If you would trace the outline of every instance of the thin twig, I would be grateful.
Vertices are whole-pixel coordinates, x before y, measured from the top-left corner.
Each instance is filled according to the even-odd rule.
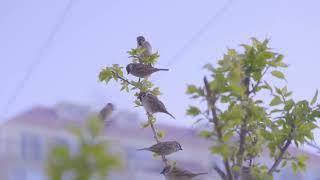
[[[278,157],[275,161],[272,166],[268,171],[268,174],[271,175],[272,175],[273,172],[276,171],[277,168],[283,159],[286,152],[290,145],[292,141],[293,137],[292,137],[295,131],[295,126],[293,123],[291,126],[291,131],[287,139],[285,144],[284,145],[280,150],[280,153]]]
[[[219,175],[220,176],[222,180],[226,180],[226,174],[220,169],[221,168],[216,165],[214,165],[213,168]]]
[[[215,98],[213,93],[210,88],[209,84],[206,77],[204,77],[204,83],[206,91],[207,92],[206,97],[208,104],[211,109],[212,114],[213,118],[212,120],[214,124],[214,129],[217,133],[218,139],[220,143],[224,143],[223,141],[223,137],[220,124],[216,111],[215,104],[216,98]],[[228,158],[223,158],[224,165],[227,173],[227,179],[229,180],[233,180],[233,177],[230,165]]]
[[[255,93],[256,91],[256,90],[260,84],[263,76],[264,76],[270,67],[271,66],[267,66],[267,67],[264,72],[263,72],[261,77],[252,89],[251,92],[250,90],[248,94],[250,95],[251,93]]]
[[[287,140],[283,148],[282,147],[280,153],[278,157],[270,169],[269,168],[268,174],[271,175],[273,175],[271,174],[275,171],[282,160],[284,155],[291,143],[292,139],[291,138],[287,139]]]
[[[118,74],[112,71],[112,72],[116,77],[129,84],[135,87],[137,87],[135,85],[130,82],[128,82],[130,81],[122,77]]]
[[[152,130],[154,138],[158,144],[160,142],[159,138],[158,138],[156,130],[153,122],[150,122],[150,126]],[[161,155],[163,163],[166,165],[164,166],[168,166],[168,164],[169,166],[168,161],[164,155]],[[150,116],[149,114],[148,116]]]

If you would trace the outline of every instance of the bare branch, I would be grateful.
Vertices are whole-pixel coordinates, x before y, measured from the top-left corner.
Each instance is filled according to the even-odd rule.
[[[270,169],[269,168],[268,174],[271,175],[272,175],[272,174],[277,168],[280,163],[283,159],[283,157],[284,155],[291,143],[292,139],[287,139],[285,145],[281,149],[280,153],[278,157]]]
[[[282,148],[280,149],[280,153],[278,157],[275,161],[271,168],[269,169],[268,174],[271,175],[272,175],[273,172],[276,171],[277,168],[283,159],[286,152],[290,145],[292,141],[293,137],[292,137],[295,131],[295,126],[293,123],[291,126],[291,131],[286,141],[284,142],[286,142]]]
[[[129,84],[135,87],[137,87],[135,85],[130,82],[129,81],[129,80],[122,77],[118,74],[112,71],[112,72],[116,77]]]
[[[159,138],[158,138],[156,130],[153,122],[149,122],[150,124],[150,126],[152,130],[154,138],[158,144],[160,142]],[[166,165],[164,166],[168,166],[168,164],[169,166],[168,161],[164,155],[161,155],[163,163]],[[148,118],[150,116],[148,113]]]
[[[226,178],[226,174],[219,168],[221,167],[219,167],[215,164],[213,167],[214,170],[218,173],[222,180],[228,180]]]

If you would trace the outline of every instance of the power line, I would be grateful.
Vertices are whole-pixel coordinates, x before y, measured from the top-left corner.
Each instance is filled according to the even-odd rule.
[[[38,53],[36,54],[34,59],[28,68],[23,78],[14,90],[12,95],[8,100],[4,107],[3,113],[2,113],[4,118],[10,109],[12,105],[16,100],[18,96],[23,90],[27,83],[30,79],[32,75],[36,68],[44,58],[43,58],[46,53],[50,47],[50,46],[54,40],[56,35],[59,31],[62,26],[65,22],[65,20],[74,3],[75,0],[69,0],[57,23],[53,28],[48,37],[44,42],[44,43],[40,48]]]
[[[192,47],[193,43],[197,41],[200,36],[205,33],[208,28],[222,15],[229,9],[233,2],[233,0],[229,0],[224,4],[225,5],[221,8],[212,16],[210,18],[193,36],[178,50],[168,62],[169,63],[165,66],[168,67],[170,67],[174,62],[178,63],[177,62],[182,59],[180,58],[185,52],[187,50]]]

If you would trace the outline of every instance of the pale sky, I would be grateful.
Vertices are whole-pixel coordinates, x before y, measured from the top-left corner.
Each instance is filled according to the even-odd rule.
[[[316,0],[297,1],[287,0],[234,0],[230,2],[226,0],[206,0],[200,1],[170,0],[152,1],[144,0],[128,1],[120,0],[116,1],[96,0],[75,0],[62,25],[57,33],[40,59],[40,63],[36,66],[25,86],[20,92],[13,103],[7,108],[7,101],[14,95],[14,91],[26,74],[30,66],[34,62],[49,35],[61,16],[69,0],[0,0],[0,79],[1,83],[0,98],[0,117],[5,118],[10,117],[35,105],[44,105],[51,106],[62,101],[69,101],[89,105],[97,109],[110,100],[120,109],[128,109],[142,113],[142,109],[133,109],[133,95],[119,91],[119,86],[113,82],[108,86],[98,82],[98,73],[104,66],[116,63],[124,66],[130,62],[126,51],[136,46],[136,36],[143,35],[149,40],[155,50],[161,54],[158,67],[170,68],[170,72],[162,72],[155,75],[151,79],[160,87],[163,94],[160,99],[166,104],[169,111],[176,116],[176,120],[171,119],[165,115],[158,115],[161,122],[179,125],[192,125],[190,118],[185,116],[185,109],[191,102],[185,93],[186,85],[192,83],[200,84],[204,73],[202,66],[209,62],[215,63],[226,51],[227,47],[239,49],[239,44],[249,42],[250,37],[256,37],[262,40],[267,37],[271,38],[270,46],[279,52],[285,54],[285,61],[291,66],[286,70],[289,89],[294,90],[294,97],[311,99],[315,91],[320,85],[319,73],[320,29],[320,1]],[[220,9],[228,4],[222,13]],[[211,18],[213,19],[209,25],[205,26]]]

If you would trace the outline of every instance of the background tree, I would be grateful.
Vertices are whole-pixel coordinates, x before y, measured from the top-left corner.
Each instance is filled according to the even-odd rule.
[[[111,154],[108,150],[108,142],[104,138],[104,121],[102,121],[97,117],[93,117],[88,120],[85,128],[75,127],[75,126],[70,128],[70,132],[76,138],[77,151],[73,153],[68,145],[58,145],[52,148],[49,153],[48,166],[47,168],[49,179],[54,180],[70,179],[79,180],[99,179],[104,180],[108,179],[108,176],[111,169],[118,168],[120,167],[120,161],[119,157],[114,154]]]
[[[256,38],[252,38],[252,45],[243,44],[244,52],[240,53],[233,49],[228,49],[228,51],[218,63],[217,68],[210,64],[203,66],[208,70],[210,78],[204,77],[202,86],[188,85],[187,92],[192,98],[207,102],[207,106],[203,109],[193,105],[188,108],[187,114],[198,118],[197,122],[206,119],[212,124],[212,129],[208,131],[202,131],[201,136],[211,140],[215,143],[210,149],[213,154],[219,155],[222,159],[223,169],[217,163],[213,167],[221,177],[226,180],[243,179],[273,179],[273,174],[290,163],[294,172],[305,169],[307,157],[300,155],[289,154],[288,149],[291,144],[299,148],[308,141],[312,141],[314,137],[312,131],[317,128],[316,121],[320,116],[320,106],[316,104],[318,91],[310,101],[306,100],[295,100],[291,98],[292,92],[286,87],[271,86],[269,81],[265,80],[266,75],[270,75],[274,78],[286,81],[284,74],[278,69],[289,67],[283,61],[283,55],[272,51],[268,46],[269,39],[259,42]],[[270,158],[274,160],[271,165],[257,161],[262,152],[267,146]],[[264,100],[267,94],[271,97],[271,101],[267,103]]]

